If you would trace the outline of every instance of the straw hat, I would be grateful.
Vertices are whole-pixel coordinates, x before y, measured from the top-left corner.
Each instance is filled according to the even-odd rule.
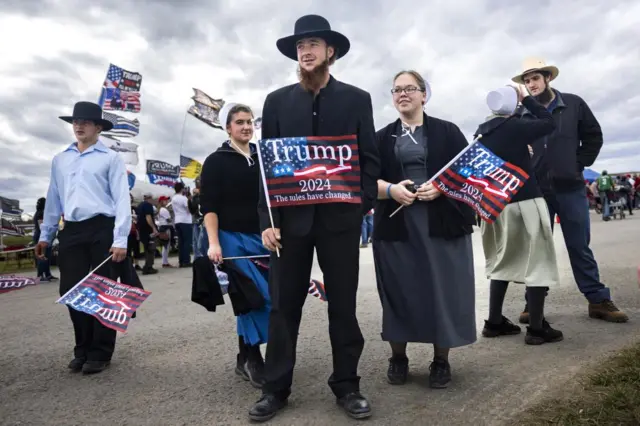
[[[523,71],[518,75],[512,78],[512,81],[519,84],[524,84],[523,77],[525,75],[532,72],[537,71],[547,72],[551,74],[550,81],[554,80],[559,74],[559,69],[555,66],[551,65],[547,65],[545,61],[541,58],[535,57],[531,57],[524,60],[522,66]]]

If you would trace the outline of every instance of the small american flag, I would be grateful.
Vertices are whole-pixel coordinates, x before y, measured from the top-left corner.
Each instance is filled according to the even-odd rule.
[[[445,195],[469,205],[488,223],[492,223],[521,188],[530,176],[518,167],[501,159],[479,142],[475,142],[464,150],[453,163],[433,180],[433,185]]]
[[[122,79],[124,70],[121,68],[112,64],[110,64],[104,84],[104,87],[111,88],[118,88]]]
[[[114,281],[96,274],[91,274],[86,280],[75,286],[58,300],[58,303],[65,304],[78,311],[92,315],[105,326],[124,333],[133,314],[151,293],[145,290],[120,283]]]

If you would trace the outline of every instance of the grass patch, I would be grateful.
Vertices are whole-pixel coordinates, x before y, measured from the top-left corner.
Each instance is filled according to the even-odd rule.
[[[640,342],[605,360],[593,373],[578,379],[578,385],[567,395],[561,395],[543,400],[527,410],[513,424],[525,426],[550,425],[584,426],[588,425],[609,426],[640,425]]]
[[[13,246],[25,246],[29,244],[32,240],[33,236],[3,236],[2,239],[3,244],[8,247]]]
[[[0,252],[0,274],[18,273],[35,270],[34,256],[33,251],[24,251],[26,252],[12,253]],[[3,236],[2,242],[7,247],[12,247],[13,249],[25,247],[32,241],[32,237],[28,236]]]

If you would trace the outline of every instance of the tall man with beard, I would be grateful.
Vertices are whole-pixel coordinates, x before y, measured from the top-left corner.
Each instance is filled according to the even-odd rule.
[[[356,316],[356,295],[358,283],[360,226],[364,214],[370,209],[377,194],[377,181],[380,171],[380,160],[374,140],[375,135],[370,94],[358,88],[341,82],[330,75],[329,67],[348,52],[351,44],[344,35],[331,30],[329,22],[321,16],[308,15],[296,20],[294,35],[278,39],[277,46],[281,53],[298,63],[299,83],[287,86],[270,93],[265,100],[262,116],[262,138],[357,135],[359,160],[361,167],[362,204],[332,203],[272,208],[274,228],[271,223],[262,184],[259,209],[263,243],[272,252],[279,250],[279,258],[274,252],[271,257],[270,293],[272,301],[263,391],[263,397],[250,409],[249,418],[255,421],[267,421],[286,405],[290,392],[296,356],[296,347],[303,305],[306,297],[315,248],[319,264],[324,274],[329,316],[329,328],[333,357],[333,370],[328,383],[335,395],[337,403],[353,418],[365,418],[371,415],[370,403],[360,394],[357,370],[364,342]]]
[[[600,125],[585,101],[577,95],[561,92],[550,87],[550,82],[556,78],[559,73],[558,67],[548,65],[540,58],[529,58],[523,62],[523,72],[511,79],[516,83],[524,84],[529,92],[533,96],[552,113],[556,126],[555,132],[536,141],[532,146],[532,160],[538,182],[545,198],[551,217],[552,227],[556,215],[558,215],[575,280],[580,290],[589,301],[588,312],[590,317],[612,322],[628,322],[628,316],[620,311],[612,301],[609,289],[600,280],[598,266],[589,245],[590,241],[590,229],[589,206],[584,183],[583,170],[594,163],[603,144],[603,137]],[[529,318],[527,306],[520,317],[520,322],[528,323]],[[523,108],[523,117],[531,116],[530,112]]]

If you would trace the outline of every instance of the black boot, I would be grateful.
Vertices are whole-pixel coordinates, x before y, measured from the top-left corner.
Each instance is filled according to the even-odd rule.
[[[235,374],[242,378],[243,380],[248,381],[250,380],[249,376],[246,370],[246,366],[247,362],[245,358],[241,356],[243,355],[239,354],[237,356],[237,361],[235,369]]]
[[[387,375],[387,380],[389,384],[396,385],[401,385],[405,384],[408,376],[408,359],[405,354],[405,356],[401,356],[393,355],[389,360],[389,365]]]
[[[248,349],[245,344],[242,336],[238,336],[239,351],[237,355],[237,360],[235,369],[235,373],[244,380],[246,381],[250,380],[249,376],[246,370],[246,364],[248,360]]]
[[[86,361],[86,358],[75,358],[69,363],[68,368],[74,372],[80,372],[82,369]]]
[[[356,419],[364,419],[371,416],[371,408],[367,399],[358,392],[351,392],[342,397],[337,399],[337,404],[343,408],[349,417]]]
[[[485,325],[481,334],[485,337],[496,337],[506,335],[515,335],[521,333],[521,328],[512,323],[510,320],[503,316],[502,317],[502,322],[498,324],[494,324],[489,322],[490,321],[485,320]]]
[[[531,345],[540,345],[546,343],[558,342],[563,340],[563,333],[560,331],[552,328],[549,323],[544,319],[542,329],[537,330],[527,327],[527,332],[525,338],[525,343]]]
[[[440,358],[435,358],[430,367],[429,384],[431,388],[437,389],[441,389],[446,388],[451,380],[451,369],[448,361]]]
[[[287,399],[282,400],[273,394],[263,394],[259,401],[250,409],[249,414],[250,420],[260,422],[268,421],[276,415],[278,411],[284,408],[287,404]]]
[[[264,383],[264,361],[258,344],[247,348],[248,354],[247,360],[244,366],[245,371],[252,386],[256,388],[261,389]]]
[[[83,365],[82,370],[83,374],[87,375],[96,374],[101,372],[108,368],[110,364],[110,361],[88,361]]]

